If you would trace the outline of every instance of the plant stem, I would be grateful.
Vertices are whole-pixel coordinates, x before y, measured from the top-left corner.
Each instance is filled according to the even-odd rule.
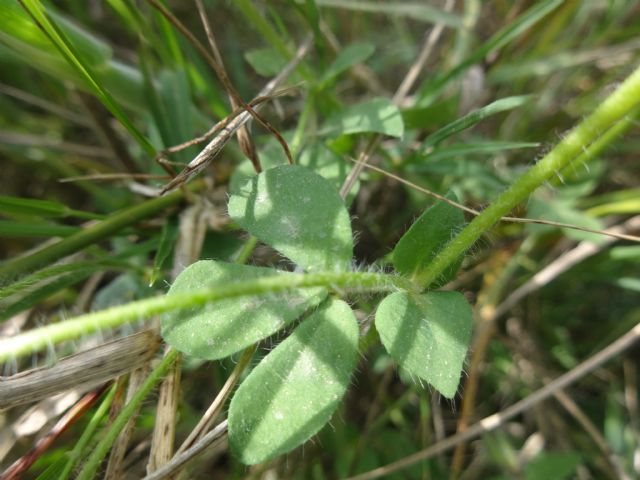
[[[128,323],[173,310],[195,307],[219,300],[249,295],[263,295],[300,288],[324,287],[329,288],[353,288],[365,291],[392,291],[398,288],[416,290],[415,286],[403,278],[384,274],[355,272],[274,275],[254,280],[221,285],[193,292],[159,296],[83,315],[8,338],[0,340],[0,362],[35,352],[52,345],[103,329],[113,328]]]
[[[490,229],[501,217],[507,214],[537,188],[567,166],[584,152],[601,135],[622,119],[640,104],[640,68],[638,68],[588,117],[576,127],[549,153],[518,180],[460,232],[416,279],[417,284],[427,286],[437,279],[448,266],[467,251],[483,233]],[[608,135],[611,142],[616,135]],[[619,133],[625,129],[617,129],[613,132]],[[604,147],[598,144],[598,148]]]
[[[626,132],[630,127],[636,124],[640,111],[640,107],[636,106],[631,112],[610,128],[605,132],[587,148],[573,161],[561,170],[556,178],[551,179],[550,183],[553,185],[562,183],[563,179],[568,178],[574,178],[580,172],[579,168],[584,166],[585,163],[601,154],[604,149],[616,139]]]
[[[0,286],[5,285],[25,274],[51,264],[66,256],[81,250],[94,243],[108,237],[121,230],[141,220],[152,216],[181,201],[185,194],[180,190],[167,195],[146,201],[140,204],[117,213],[105,220],[80,231],[54,244],[26,256],[16,258],[0,265]],[[197,184],[200,188],[203,184],[199,183]]]
[[[81,471],[77,477],[77,480],[88,480],[93,479],[98,468],[118,436],[120,432],[138,408],[140,404],[146,397],[154,387],[162,378],[179,354],[175,349],[171,349],[146,379],[142,385],[136,392],[130,402],[126,404],[109,429],[106,434],[98,444]]]
[[[236,254],[233,262],[237,264],[245,264],[251,256],[257,245],[258,240],[255,236],[250,236],[247,240],[242,246]]]

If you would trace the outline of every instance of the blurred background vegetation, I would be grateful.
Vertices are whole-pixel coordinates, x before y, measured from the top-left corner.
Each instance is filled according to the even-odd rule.
[[[380,97],[391,100],[436,25],[442,26],[413,87],[398,104],[405,125],[402,139],[384,137],[371,156],[371,163],[434,192],[454,191],[464,204],[477,209],[489,203],[591,111],[639,64],[640,2],[630,0],[500,1],[210,1],[204,2],[231,82],[247,102],[282,68],[309,33],[314,46],[286,84],[296,87],[261,111],[284,136],[299,161],[324,170],[339,185],[374,134],[346,127],[355,107]],[[231,111],[225,90],[197,51],[148,2],[128,0],[46,2],[49,19],[68,41],[79,66],[63,55],[17,1],[0,0],[0,253],[8,279],[7,263],[38,245],[74,235],[87,225],[152,198],[167,179],[141,179],[138,174],[165,175],[154,159],[156,152],[201,134]],[[466,257],[461,275],[449,287],[463,292],[476,307],[475,336],[457,399],[450,403],[396,369],[371,331],[363,340],[362,364],[333,423],[302,448],[267,465],[244,468],[222,449],[209,450],[190,465],[186,478],[345,478],[406,457],[517,401],[602,348],[640,322],[640,246],[627,241],[605,242],[602,236],[547,226],[501,223]],[[141,218],[69,252],[71,267],[0,300],[1,335],[167,291],[184,234],[195,238],[190,257],[229,260],[246,239],[226,217],[228,183],[237,182],[252,169],[234,138],[206,172],[207,181],[197,195],[183,195]],[[388,476],[392,478],[546,478],[638,478],[640,470],[637,350],[613,361],[495,432]],[[584,164],[561,173],[514,214],[602,229],[640,214],[640,174],[636,118],[631,118],[627,134]],[[379,172],[364,169],[351,203],[358,268],[386,268],[385,258],[412,220],[433,202],[428,196]],[[185,360],[179,402],[178,443],[188,434],[232,370],[236,360],[203,363]],[[15,433],[11,425],[29,413],[27,406],[1,413],[0,460],[5,467],[26,452],[57,417],[28,434]],[[499,313],[492,313],[516,289],[553,262],[562,262],[582,241],[599,245],[595,252]],[[151,397],[143,404],[125,461],[128,478],[143,478],[156,405]],[[75,445],[91,417],[86,414],[41,455],[24,478],[36,478]],[[264,167],[287,161],[272,136],[254,123],[251,132]],[[166,5],[204,45],[207,41],[193,1],[166,1]],[[83,349],[76,344],[5,368],[5,376]],[[468,118],[467,124],[436,142],[429,135],[500,99],[511,99],[498,108]],[[279,260],[259,245],[250,263],[270,264]],[[362,322],[369,322],[376,301],[357,303]],[[187,163],[200,149],[194,146],[172,156],[172,161]],[[36,267],[48,267],[60,258],[50,258]]]

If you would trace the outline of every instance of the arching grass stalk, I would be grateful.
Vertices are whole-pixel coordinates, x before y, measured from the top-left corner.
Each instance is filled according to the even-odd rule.
[[[134,395],[130,402],[127,403],[117,417],[105,435],[100,441],[85,464],[83,468],[77,477],[78,480],[87,480],[95,478],[95,474],[100,465],[112,446],[119,434],[142,402],[155,386],[162,378],[179,354],[175,349],[171,349],[154,369]]]
[[[576,127],[548,154],[514,183],[455,237],[446,246],[424,271],[414,279],[420,285],[427,286],[437,279],[447,267],[468,250],[482,234],[491,228],[501,217],[506,215],[536,189],[566,167],[603,134],[640,104],[640,66],[589,116]],[[617,136],[612,134],[607,136],[611,142]],[[625,130],[621,128],[613,132],[618,134]]]
[[[115,327],[169,311],[199,306],[219,300],[250,295],[265,295],[292,289],[320,287],[333,288],[355,288],[366,291],[392,291],[399,288],[411,290],[416,288],[406,279],[385,274],[356,272],[325,273],[280,275],[253,280],[222,285],[187,293],[155,297],[88,314],[37,329],[9,338],[0,340],[0,362],[36,352],[51,345],[70,340],[101,330]]]

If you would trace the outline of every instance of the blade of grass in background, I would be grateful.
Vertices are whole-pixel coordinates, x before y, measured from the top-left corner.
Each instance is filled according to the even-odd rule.
[[[429,136],[422,144],[421,148],[425,150],[436,145],[443,140],[453,135],[473,126],[489,116],[505,111],[520,107],[528,101],[531,97],[526,95],[504,98],[500,99],[486,106],[472,112],[442,128]]]
[[[420,91],[418,105],[423,106],[430,104],[446,85],[458,78],[471,66],[480,62],[490,53],[500,49],[527,31],[562,4],[564,0],[547,0],[536,3],[511,23],[492,36],[489,40],[485,42],[458,65],[448,70],[434,80],[429,79],[421,86]]]
[[[449,27],[458,28],[462,26],[462,21],[459,16],[440,10],[425,3],[415,2],[392,2],[378,3],[363,1],[327,0],[317,0],[318,5],[325,7],[330,7],[360,12],[373,13],[383,15],[401,16],[424,22],[438,24],[442,24]]]
[[[96,242],[105,239],[124,228],[146,218],[156,215],[182,200],[184,193],[181,189],[164,196],[146,201],[139,205],[124,210],[113,215],[107,219],[83,230],[59,242],[35,252],[27,256],[18,257],[0,264],[0,286],[3,286],[25,274],[54,262],[72,253],[79,251]],[[192,183],[191,190],[196,191],[202,187],[202,183]]]
[[[110,94],[95,77],[88,63],[84,62],[75,48],[47,14],[41,3],[37,0],[19,0],[21,4],[43,32],[55,46],[63,57],[74,67],[100,101],[122,124],[148,155],[154,156],[156,152],[154,148],[146,137],[140,133]]]
[[[0,213],[9,216],[22,216],[52,218],[63,217],[76,217],[86,219],[103,219],[102,215],[72,209],[58,202],[38,199],[0,196]]]

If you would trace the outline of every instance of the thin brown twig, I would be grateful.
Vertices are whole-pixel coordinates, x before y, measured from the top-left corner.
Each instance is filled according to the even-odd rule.
[[[249,105],[242,99],[228,77],[225,70],[221,67],[213,56],[209,52],[181,22],[163,5],[157,0],[146,0],[156,9],[194,46],[212,68],[225,89],[234,99],[241,106],[259,123],[266,129],[273,134],[281,145],[290,163],[293,163],[292,157],[287,144],[279,132],[262,117]]]
[[[126,452],[135,428],[140,408],[139,404],[137,410],[130,418],[120,433],[111,450],[108,461],[106,471],[104,475],[104,480],[118,480],[123,478],[124,470],[123,464]],[[133,371],[129,376],[129,382],[127,388],[127,392],[124,404],[128,404],[131,400],[133,396],[141,386],[148,374],[150,369],[150,362],[146,362],[141,367]]]
[[[389,464],[350,478],[347,480],[369,480],[381,477],[406,468],[417,463],[431,458],[435,455],[449,450],[462,442],[466,442],[484,433],[497,429],[509,420],[526,411],[595,370],[603,364],[621,354],[635,344],[640,338],[640,323],[599,352],[584,361],[577,366],[528,396],[500,412],[488,416],[473,425],[463,432],[451,436],[425,449]]]
[[[189,147],[205,142],[218,133],[231,123],[232,120],[246,110],[242,106],[234,109],[231,113],[212,127],[204,134],[177,145],[167,148],[162,151],[160,155],[174,153],[181,151]],[[256,107],[261,104],[267,101],[288,93],[294,90],[294,88],[288,87],[279,90],[271,94],[257,97],[250,101],[249,103],[252,107]]]
[[[159,398],[157,403],[155,420],[149,457],[147,465],[147,473],[154,472],[170,461],[174,453],[174,446],[176,423],[176,418],[178,402],[182,360],[180,355],[178,355],[163,380],[159,390]],[[167,347],[165,351],[165,356],[169,353],[172,347]]]
[[[224,420],[193,445],[193,446],[182,453],[173,457],[167,464],[153,473],[146,476],[143,480],[160,480],[166,478],[180,470],[185,464],[204,451],[208,447],[217,445],[225,439],[227,433],[228,425],[226,420]]]
[[[244,110],[238,114],[221,129],[218,135],[214,137],[211,141],[177,176],[162,189],[161,194],[166,193],[184,183],[190,178],[201,171],[214,159],[234,133],[251,118],[250,112]],[[283,69],[278,75],[268,82],[258,94],[256,98],[264,97],[270,95],[274,90],[285,78],[289,76],[308,51],[311,45],[313,37],[308,36],[296,53],[293,58]]]
[[[58,183],[67,183],[90,180],[95,181],[127,180],[139,179],[146,180],[160,179],[161,180],[171,178],[167,175],[161,174],[128,173],[106,173],[104,174],[91,174],[68,177],[58,179]]]
[[[202,438],[207,432],[220,413],[227,399],[232,392],[240,377],[248,365],[256,350],[257,343],[244,351],[238,363],[213,401],[198,423],[176,452],[177,455],[192,447],[196,441]]]
[[[209,22],[202,0],[195,0],[199,15],[212,51],[215,59],[227,78],[228,74],[224,65],[223,59],[219,49]],[[240,147],[244,154],[249,158],[253,165],[258,174],[261,170],[261,166],[258,154],[255,147],[246,125],[242,125],[236,133]],[[229,91],[228,94],[232,109],[235,109],[243,107]]]

